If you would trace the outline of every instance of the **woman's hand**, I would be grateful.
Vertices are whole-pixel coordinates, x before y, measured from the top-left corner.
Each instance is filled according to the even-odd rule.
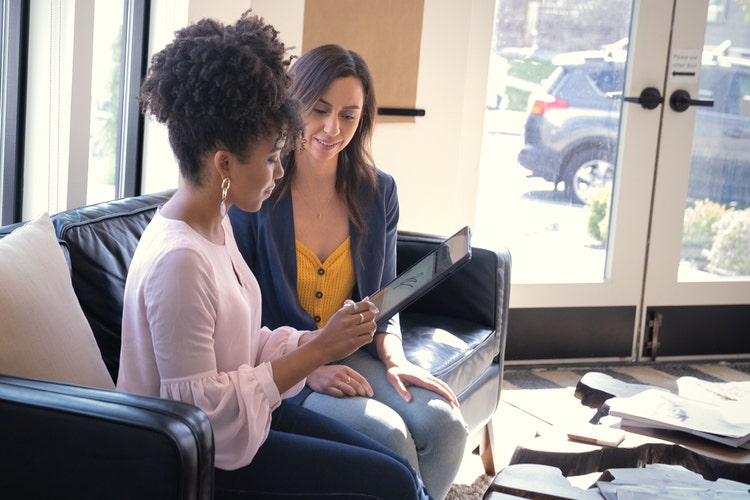
[[[307,385],[311,387],[315,392],[326,394],[334,397],[355,396],[360,396],[373,397],[373,389],[364,377],[355,370],[343,365],[327,365],[319,368],[312,372],[307,378]]]
[[[450,387],[446,383],[434,376],[428,371],[412,363],[406,358],[400,338],[394,335],[385,333],[377,335],[376,346],[379,357],[386,367],[387,379],[402,398],[407,402],[411,402],[412,396],[407,387],[411,385],[425,388],[434,392],[443,397],[455,406],[459,406],[457,398]]]
[[[387,367],[387,379],[403,399],[410,403],[413,397],[407,388],[409,386],[418,386],[432,391],[443,397],[455,406],[459,406],[457,398],[449,386],[443,381],[435,377],[426,370],[404,359],[397,364],[392,364]]]
[[[341,308],[333,314],[324,327],[320,329],[318,334],[314,340],[328,353],[330,361],[341,359],[345,357],[372,341],[376,329],[375,316],[379,311],[377,307],[366,299],[356,303],[348,299]]]
[[[316,370],[336,360],[344,358],[372,340],[376,327],[374,319],[378,309],[366,299],[357,303],[346,301],[343,307],[334,313],[324,327],[318,330],[301,334],[298,343],[298,348],[271,362],[274,381],[280,393],[283,393]],[[340,385],[341,397],[347,391],[342,382],[350,382],[351,375],[347,371],[346,378],[340,377]],[[335,384],[332,378],[329,383]]]

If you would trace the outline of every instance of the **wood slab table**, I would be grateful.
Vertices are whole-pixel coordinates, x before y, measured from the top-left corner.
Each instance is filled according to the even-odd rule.
[[[509,464],[539,464],[552,466],[561,470],[564,476],[579,476],[617,468],[636,468],[655,463],[678,465],[700,474],[707,480],[722,478],[745,482],[750,479],[750,450],[730,447],[685,433],[645,428],[622,428],[624,439],[618,446],[605,446],[572,441],[567,438],[573,426],[590,425],[581,421],[581,414],[573,407],[570,413],[575,414],[576,423],[565,419],[566,409],[558,406],[550,410],[560,414],[556,422],[539,432],[537,436],[517,446],[510,460]],[[572,400],[579,406],[583,404],[592,408],[591,415],[610,397],[630,394],[634,391],[643,390],[652,386],[621,383],[601,374],[587,374],[581,379],[574,394],[580,401]],[[605,416],[599,419],[599,426],[619,428],[619,419]]]

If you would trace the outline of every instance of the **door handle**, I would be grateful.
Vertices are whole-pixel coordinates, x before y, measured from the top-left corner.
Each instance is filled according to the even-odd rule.
[[[688,91],[681,89],[673,92],[669,100],[670,107],[677,112],[684,112],[690,106],[698,106],[713,107],[714,102],[710,100],[698,100],[692,99]]]
[[[639,97],[624,97],[622,101],[638,103],[645,109],[654,109],[660,105],[664,100],[660,93],[659,89],[652,87],[646,87],[642,91]]]

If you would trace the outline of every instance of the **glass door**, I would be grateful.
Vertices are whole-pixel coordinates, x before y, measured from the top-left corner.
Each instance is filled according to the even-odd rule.
[[[677,316],[699,304],[710,304],[699,295],[714,295],[717,305],[729,304],[707,288],[689,300],[675,294],[680,255],[687,194],[677,195],[682,184],[686,191],[695,104],[689,104],[687,112],[674,112],[668,101],[674,90],[687,90],[695,101],[710,100],[699,93],[698,84],[707,19],[718,18],[740,18],[741,4],[734,0],[717,2],[660,0],[569,2],[498,0],[494,61],[491,67],[475,232],[476,244],[509,245],[514,261],[507,357],[508,364],[533,362],[628,361],[655,358],[653,346],[662,347],[660,355],[671,355],[669,346],[684,345],[686,337],[665,334],[653,338],[653,326]],[[738,305],[750,299],[740,293],[729,303]],[[739,136],[745,131],[736,123],[728,134]],[[742,46],[750,47],[750,36],[746,32],[740,37]],[[742,318],[741,307],[731,313]],[[736,33],[736,22],[726,22]],[[743,192],[741,183],[732,192]],[[739,140],[732,147],[742,150]]]
[[[740,2],[729,0],[704,2],[706,17],[698,14],[695,0],[676,1],[674,26],[665,89],[666,99],[656,177],[651,239],[644,291],[644,308],[642,321],[652,326],[646,329],[639,347],[644,357],[658,358],[711,357],[721,359],[744,356],[750,351],[750,336],[746,333],[750,312],[750,206],[750,25],[740,9]]]

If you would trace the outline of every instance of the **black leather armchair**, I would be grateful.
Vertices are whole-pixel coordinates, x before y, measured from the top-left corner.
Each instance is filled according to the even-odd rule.
[[[0,490],[3,494],[39,497],[114,498],[211,498],[213,494],[213,435],[206,415],[199,409],[183,403],[0,374],[0,440],[4,452],[0,461]],[[499,403],[509,299],[510,255],[474,247],[471,261],[401,314],[405,351],[410,359],[449,383],[458,395],[463,413],[471,431],[483,439],[482,451],[486,470],[494,471],[491,452],[491,419]],[[70,264],[73,287],[112,379],[118,374],[123,290],[130,261],[142,232],[158,207],[171,196],[172,190],[68,210],[51,217],[62,249]],[[428,252],[442,238],[414,233],[399,233],[398,265],[401,270]],[[1,238],[19,225],[0,227]]]
[[[207,416],[197,408],[180,402],[136,396],[112,391],[4,375],[0,375],[0,439],[3,451],[0,461],[0,497],[7,498],[143,499],[213,499],[213,435]]]

